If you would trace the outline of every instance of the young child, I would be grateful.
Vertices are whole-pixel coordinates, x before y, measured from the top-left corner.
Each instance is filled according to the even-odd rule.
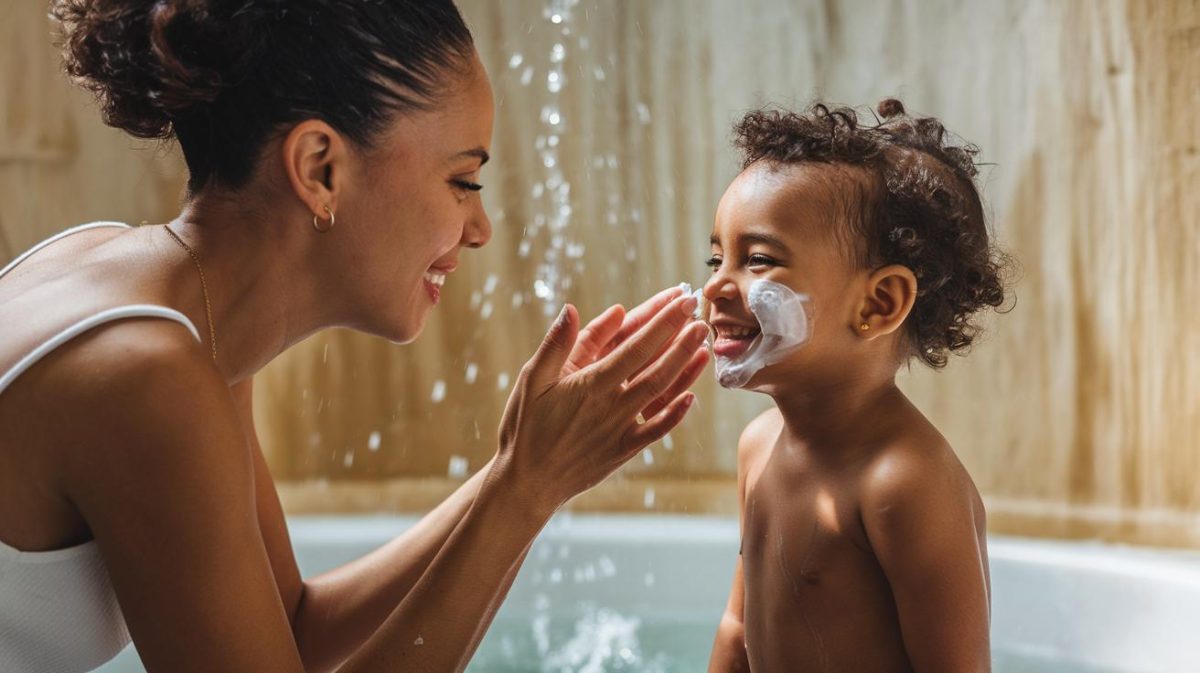
[[[742,543],[731,593],[713,648],[709,672],[971,673],[989,671],[990,592],[983,501],[947,441],[895,385],[896,370],[914,358],[936,369],[970,345],[977,331],[970,319],[978,310],[1003,304],[1002,255],[991,245],[974,179],[974,147],[950,145],[937,119],[908,117],[898,100],[879,104],[880,123],[860,124],[855,111],[816,105],[806,115],[768,109],[750,113],[736,125],[736,143],[744,155],[743,170],[721,199],[712,236],[712,276],[703,289],[721,384],[768,394],[776,405],[747,426],[738,445]]]

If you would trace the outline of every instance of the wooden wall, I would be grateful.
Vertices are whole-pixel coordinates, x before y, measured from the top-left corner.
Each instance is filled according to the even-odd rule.
[[[716,201],[736,171],[729,126],[742,112],[767,102],[800,106],[817,97],[861,105],[897,94],[912,111],[934,115],[983,149],[985,194],[998,239],[1020,260],[1014,311],[989,322],[989,337],[969,356],[939,373],[917,370],[903,376],[904,387],[955,444],[988,500],[992,526],[999,531],[1200,547],[1200,158],[1196,114],[1200,107],[1200,2],[857,0],[844,2],[687,0],[559,2],[462,0],[498,96],[494,162],[483,172],[497,235],[487,250],[467,252],[424,336],[408,348],[341,331],[321,334],[287,353],[262,374],[257,398],[261,431],[290,510],[421,509],[458,483],[451,464],[478,468],[491,453],[506,383],[532,351],[547,322],[545,304],[533,294],[539,263],[554,249],[563,257],[559,294],[589,315],[684,280],[699,283]],[[60,76],[43,5],[22,0],[0,0],[0,260],[71,224],[94,219],[164,219],[176,212],[183,174],[173,150],[134,142],[101,125],[93,107]],[[732,512],[733,444],[741,427],[768,399],[720,390],[707,377],[698,387],[701,403],[683,427],[616,478],[576,503],[577,508]],[[569,183],[570,224],[553,231],[555,179]],[[560,91],[549,90],[554,44],[563,44]],[[558,134],[551,169],[537,145]],[[562,24],[550,21],[551,4],[570,10]],[[557,127],[544,120],[551,108],[562,117]]]

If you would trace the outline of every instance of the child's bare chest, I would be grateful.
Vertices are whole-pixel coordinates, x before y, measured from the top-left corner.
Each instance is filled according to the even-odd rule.
[[[813,665],[817,671],[835,663],[877,666],[864,660],[861,644],[867,636],[889,657],[899,654],[901,645],[893,600],[887,580],[872,551],[861,522],[854,478],[789,464],[784,460],[775,459],[748,474],[743,526],[742,557],[745,587],[745,620],[747,645],[756,670],[782,670]],[[840,665],[829,670],[853,670]]]

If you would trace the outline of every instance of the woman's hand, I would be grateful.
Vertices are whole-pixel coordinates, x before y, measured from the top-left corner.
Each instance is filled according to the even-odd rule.
[[[492,480],[507,480],[508,488],[520,488],[536,511],[548,515],[565,501],[602,481],[641,449],[664,436],[680,422],[695,399],[687,390],[707,364],[706,325],[691,319],[696,301],[674,289],[665,291],[626,315],[619,305],[608,309],[581,331],[577,313],[572,305],[565,307],[535,355],[524,366],[509,399],[500,428],[500,451],[493,468]]]

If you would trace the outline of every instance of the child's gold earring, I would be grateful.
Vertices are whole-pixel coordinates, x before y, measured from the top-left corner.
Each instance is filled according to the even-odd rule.
[[[865,322],[864,322],[860,324],[860,330],[865,331],[869,331],[870,327],[869,323]]]

